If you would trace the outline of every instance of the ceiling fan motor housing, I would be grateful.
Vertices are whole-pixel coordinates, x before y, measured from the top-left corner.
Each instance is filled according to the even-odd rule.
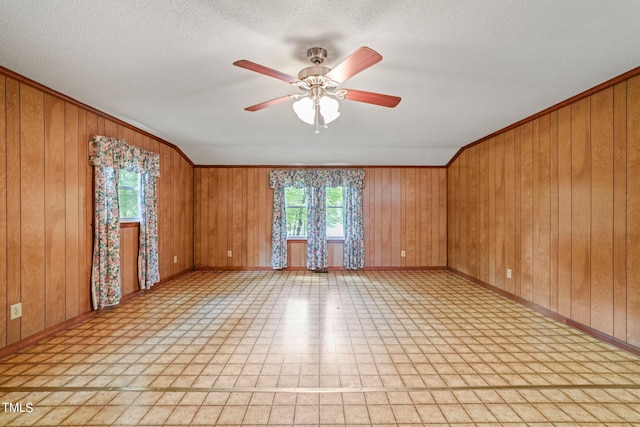
[[[312,76],[323,76],[328,73],[331,69],[327,67],[318,65],[313,65],[315,66],[310,66],[303,69],[298,73],[298,78],[303,81]]]
[[[314,47],[307,50],[307,56],[313,64],[318,65],[322,63],[326,58],[327,54],[326,50],[320,47]]]

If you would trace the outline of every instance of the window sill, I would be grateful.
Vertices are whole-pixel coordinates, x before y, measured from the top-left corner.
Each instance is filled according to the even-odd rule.
[[[131,228],[138,227],[140,226],[140,222],[138,220],[128,221],[123,221],[121,220],[120,224],[120,228]]]
[[[344,243],[344,237],[338,237],[334,238],[327,238],[328,243]],[[308,238],[302,237],[298,238],[287,238],[288,243],[289,242],[306,242]]]

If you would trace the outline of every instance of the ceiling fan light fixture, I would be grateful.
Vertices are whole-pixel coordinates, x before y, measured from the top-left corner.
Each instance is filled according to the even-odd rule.
[[[320,113],[323,116],[325,124],[331,123],[340,116],[339,107],[338,101],[334,99],[327,96],[322,96],[319,101]]]
[[[323,118],[322,123],[326,125],[332,122],[340,116],[338,101],[326,95],[320,97],[317,102],[317,104],[309,97],[304,97],[293,103],[293,109],[299,119],[308,124],[312,125],[316,124],[317,114],[319,113]],[[320,109],[316,113],[316,105]]]
[[[293,109],[296,114],[300,120],[311,125],[315,124],[315,107],[313,101],[308,97],[304,97],[293,103]]]

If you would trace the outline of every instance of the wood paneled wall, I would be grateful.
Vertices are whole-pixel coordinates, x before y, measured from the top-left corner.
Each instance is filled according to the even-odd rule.
[[[365,188],[363,193],[366,267],[418,267],[445,266],[447,253],[446,168],[430,168],[408,167],[404,168],[365,168]],[[195,206],[195,266],[219,268],[243,268],[270,267],[271,228],[273,193],[269,186],[269,167],[197,167],[194,172]],[[307,264],[304,244],[289,242],[289,259],[291,267],[303,267]],[[342,267],[341,244],[335,242],[330,245],[330,267]],[[231,249],[232,257],[226,256]],[[406,257],[400,256],[404,249]]]
[[[193,267],[193,167],[176,149],[81,105],[0,71],[0,273],[0,347],[4,347],[75,317],[90,310],[90,274],[92,250],[93,195],[92,190],[93,170],[88,164],[88,140],[94,133],[119,138],[161,155],[161,176],[158,182],[159,235],[161,274],[162,280]],[[10,320],[9,306],[22,302],[22,318]],[[134,249],[127,246],[127,242],[137,242],[126,235],[123,250],[127,254]],[[124,286],[125,293],[134,290],[132,283]],[[178,255],[178,263],[173,263],[173,255]]]
[[[640,348],[640,189],[640,75],[600,91],[465,149],[448,168],[448,205],[449,225],[448,240],[449,266],[596,330]],[[506,279],[506,269],[512,269],[512,279]]]

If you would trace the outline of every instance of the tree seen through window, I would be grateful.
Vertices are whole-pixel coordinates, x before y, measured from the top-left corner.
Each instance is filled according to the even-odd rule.
[[[137,220],[140,216],[140,174],[123,170],[119,170],[119,198],[120,218],[123,220]]]
[[[307,204],[308,196],[306,188],[299,188],[287,187],[285,190],[285,207],[287,230],[287,238],[303,238],[307,236]],[[327,237],[332,238],[340,238],[344,237],[344,192],[342,187],[326,187],[326,227]]]

